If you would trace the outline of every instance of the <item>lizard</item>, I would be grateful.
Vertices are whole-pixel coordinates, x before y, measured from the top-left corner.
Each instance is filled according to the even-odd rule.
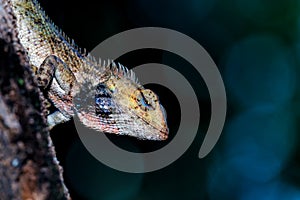
[[[57,110],[47,116],[47,123],[50,128],[67,121],[76,115],[82,124],[89,128],[96,130],[100,132],[131,136],[143,140],[167,140],[169,131],[167,124],[166,113],[164,108],[160,103],[158,95],[151,90],[145,88],[140,84],[133,71],[122,65],[110,60],[97,61],[94,57],[78,48],[74,41],[68,38],[47,16],[37,0],[6,0],[6,6],[10,6],[16,18],[16,27],[21,44],[25,47],[35,80],[40,88],[45,92],[47,97]]]

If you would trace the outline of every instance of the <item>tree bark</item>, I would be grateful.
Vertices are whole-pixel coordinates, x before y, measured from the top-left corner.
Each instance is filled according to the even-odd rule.
[[[43,199],[70,199],[68,192],[64,184],[62,176],[62,169],[58,164],[53,146],[49,135],[49,131],[47,127],[45,117],[47,113],[44,104],[43,96],[33,79],[32,72],[27,61],[25,52],[19,41],[15,27],[15,19],[9,7],[6,5],[5,0],[0,0],[0,200],[24,199],[28,200]]]

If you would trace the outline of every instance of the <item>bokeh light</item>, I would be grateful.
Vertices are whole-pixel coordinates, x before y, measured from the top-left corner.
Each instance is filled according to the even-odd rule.
[[[227,56],[224,60],[224,65],[225,69],[224,78],[227,84],[229,98],[234,101],[243,106],[249,107],[259,105],[271,105],[269,104],[280,105],[286,103],[293,97],[295,89],[295,60],[292,54],[292,50],[287,46],[277,36],[270,34],[258,34],[249,36],[235,43],[228,51]]]
[[[296,188],[284,183],[284,182],[277,180],[275,180],[268,183],[260,184],[245,190],[239,199],[244,200],[251,200],[255,199],[264,200],[284,200],[282,199],[289,200],[296,200],[300,199],[300,190]]]
[[[259,182],[265,182],[273,178],[278,175],[283,165],[287,160],[290,153],[294,151],[296,138],[295,125],[293,115],[287,108],[278,109],[273,107],[259,107],[240,114],[230,121],[229,121],[224,133],[225,137],[224,146],[225,144],[224,154],[226,158],[231,160],[235,172],[248,179]]]
[[[293,113],[286,107],[279,108],[272,106],[267,107],[258,107],[242,112],[229,121],[225,129],[223,136],[224,138],[222,147],[214,157],[215,161],[213,161],[210,170],[209,189],[212,199],[218,199],[222,196],[233,197],[231,195],[244,196],[253,200],[255,195],[262,196],[260,199],[274,199],[272,195],[276,196],[269,187],[263,185],[280,177],[281,170],[285,167],[285,163],[290,159],[290,155],[295,152],[297,138],[298,139],[295,128],[295,123]],[[268,198],[267,192],[270,192],[270,198]],[[219,184],[221,182],[226,184]]]

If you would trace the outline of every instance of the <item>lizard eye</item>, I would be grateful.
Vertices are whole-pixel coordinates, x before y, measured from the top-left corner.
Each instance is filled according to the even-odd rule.
[[[144,110],[144,111],[153,110],[155,109],[156,103],[158,99],[155,93],[148,89],[144,90],[141,90],[139,95],[137,97],[137,102],[140,108]]]

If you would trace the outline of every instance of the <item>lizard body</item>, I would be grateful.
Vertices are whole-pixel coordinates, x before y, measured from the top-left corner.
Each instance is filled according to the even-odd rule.
[[[36,80],[39,86],[46,91],[48,97],[58,110],[48,116],[47,120],[50,127],[69,120],[75,114],[79,117],[80,121],[85,125],[90,128],[103,132],[132,136],[140,139],[163,140],[167,139],[168,133],[165,111],[160,103],[157,95],[152,91],[143,87],[137,80],[133,72],[125,67],[112,61],[96,62],[93,57],[82,52],[77,48],[73,41],[69,39],[54,25],[41,8],[36,0],[7,0],[7,5],[11,7],[16,17],[16,27],[19,35],[20,41],[27,51],[29,60],[35,75]]]

